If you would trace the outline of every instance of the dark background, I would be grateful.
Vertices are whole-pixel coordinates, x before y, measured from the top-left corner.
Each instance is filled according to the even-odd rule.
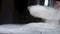
[[[33,22],[42,22],[42,20],[45,21],[41,18],[38,18],[31,16],[28,10],[27,11],[28,4],[28,0],[1,0],[1,6],[0,4],[1,8],[1,11],[0,18],[1,16],[0,20],[0,24],[25,24]],[[34,4],[35,6],[35,3],[32,4],[31,2],[32,6]],[[31,0],[33,3],[34,0],[33,1]]]

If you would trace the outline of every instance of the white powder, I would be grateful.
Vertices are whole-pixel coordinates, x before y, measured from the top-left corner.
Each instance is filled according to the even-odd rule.
[[[60,19],[60,11],[56,11],[58,10],[51,7],[42,6],[38,5],[33,5],[35,6],[29,6],[28,8],[30,12],[31,15],[35,17],[47,19]]]
[[[53,25],[45,23],[29,23],[31,24],[27,24],[23,26],[14,24],[10,24],[6,25],[8,24],[2,25],[0,25],[0,33],[7,34],[59,34],[60,33],[60,29],[56,26],[60,26],[58,25]]]

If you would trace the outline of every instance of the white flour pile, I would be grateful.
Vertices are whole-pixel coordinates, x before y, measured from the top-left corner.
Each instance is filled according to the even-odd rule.
[[[22,25],[24,26],[18,25],[14,24],[16,25],[12,24],[10,24],[6,25],[8,24],[2,25],[0,25],[0,33],[7,34],[42,34],[40,33],[45,34],[60,34],[60,30],[57,26],[49,24],[43,23],[29,23],[31,24]]]

